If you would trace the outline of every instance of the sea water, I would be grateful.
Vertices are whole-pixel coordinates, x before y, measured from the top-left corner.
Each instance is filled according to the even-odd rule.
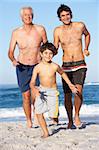
[[[20,91],[17,85],[0,85],[0,122],[3,121],[16,120],[25,119],[25,117],[22,106],[22,96]],[[84,114],[84,116],[88,115],[89,116],[99,116],[99,85],[98,83],[96,84],[86,84],[84,85],[83,96],[83,102],[80,113],[81,113],[82,117]],[[63,114],[59,114],[63,117],[65,117],[66,113],[64,106],[64,96],[62,86],[61,84],[58,84],[58,89],[60,94],[59,97],[59,103],[60,109],[62,113]]]

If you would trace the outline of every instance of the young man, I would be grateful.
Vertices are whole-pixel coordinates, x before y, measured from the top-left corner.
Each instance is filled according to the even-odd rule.
[[[60,67],[60,66],[53,62],[52,61],[53,56],[57,53],[57,49],[55,47],[52,43],[45,43],[47,44],[43,44],[40,49],[40,53],[42,60],[34,69],[30,84],[31,89],[35,95],[36,99],[35,100],[35,114],[37,114],[38,121],[41,127],[43,132],[43,136],[41,137],[45,138],[49,136],[49,134],[46,123],[44,117],[44,112],[49,111],[49,117],[53,119],[52,120],[58,117],[58,94],[56,80],[56,72],[58,72],[67,83],[70,88],[72,92],[77,93],[77,89],[70,81],[67,76],[64,72]],[[39,75],[40,85],[40,86],[38,89],[35,85],[35,82],[38,75]]]
[[[47,40],[46,32],[43,26],[34,24],[32,23],[33,17],[33,11],[31,7],[25,7],[21,9],[21,17],[24,25],[18,28],[13,31],[11,40],[8,55],[9,57],[12,62],[12,63],[16,68],[17,78],[19,87],[22,93],[23,99],[23,106],[27,121],[27,125],[28,127],[32,127],[31,111],[30,92],[30,86],[29,86],[32,74],[32,72],[35,66],[39,63],[40,59],[39,50],[40,50],[40,46],[42,42],[46,44]],[[19,49],[19,53],[18,58],[15,58],[14,54],[16,46],[17,45]]]
[[[81,122],[79,115],[79,114],[83,99],[82,94],[83,86],[86,75],[87,67],[85,61],[84,55],[89,57],[89,53],[88,49],[90,41],[90,35],[84,23],[80,22],[73,22],[71,21],[72,17],[72,13],[71,9],[67,6],[66,5],[62,5],[58,8],[57,13],[59,20],[64,24],[60,26],[55,28],[54,33],[54,44],[57,49],[59,48],[59,44],[60,42],[63,52],[63,58],[62,56],[63,63],[62,67],[67,74],[72,83],[75,84],[79,92],[79,94],[77,95],[75,95],[74,99],[75,113],[74,122],[76,126],[77,127],[82,125]],[[64,92],[65,101],[64,101],[69,121],[68,126],[68,128],[72,129],[74,127],[73,124],[73,116],[72,112],[73,108],[72,103],[72,94],[70,89],[63,79],[62,79]],[[83,52],[82,43],[82,35],[86,36],[84,41],[85,43],[85,47]]]

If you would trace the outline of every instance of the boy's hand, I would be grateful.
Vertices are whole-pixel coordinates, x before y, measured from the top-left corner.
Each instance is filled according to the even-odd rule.
[[[40,96],[39,90],[36,86],[33,90],[34,96],[35,97]]]
[[[70,86],[69,84],[70,90],[71,88],[72,93],[77,94],[78,92],[77,86],[76,88],[75,85],[71,84]]]

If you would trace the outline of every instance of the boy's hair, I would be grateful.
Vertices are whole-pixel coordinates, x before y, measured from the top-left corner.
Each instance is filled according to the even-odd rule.
[[[56,47],[51,43],[47,42],[41,46],[40,49],[41,54],[42,53],[47,49],[53,52],[53,55],[56,55],[57,54],[57,50]]]
[[[66,6],[68,5],[61,4],[59,8],[57,10],[57,14],[60,19],[60,13],[63,11],[69,12],[72,19],[72,12],[70,8],[71,7]]]

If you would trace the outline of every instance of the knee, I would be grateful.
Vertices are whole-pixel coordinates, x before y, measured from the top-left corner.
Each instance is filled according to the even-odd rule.
[[[29,95],[25,95],[24,97],[23,95],[23,103],[30,103],[30,96]]]
[[[82,92],[80,90],[75,96],[75,98],[80,98],[78,99],[83,100]]]

